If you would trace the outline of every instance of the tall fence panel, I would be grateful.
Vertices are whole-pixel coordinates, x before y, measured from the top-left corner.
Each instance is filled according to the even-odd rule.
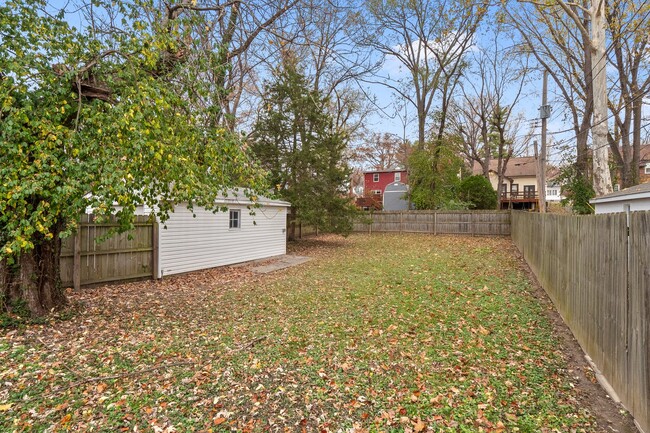
[[[510,235],[510,211],[398,211],[394,212],[375,212],[364,215],[354,225],[354,232],[383,232],[449,234],[478,235]]]
[[[60,258],[62,283],[66,286],[78,287],[84,285],[139,278],[154,277],[157,264],[155,254],[157,237],[156,230],[156,223],[152,223],[147,216],[136,216],[135,229],[130,232],[115,234],[103,241],[98,241],[109,232],[117,227],[116,221],[112,220],[105,223],[98,223],[94,221],[93,215],[83,215],[77,234],[63,241]]]
[[[628,382],[630,387],[628,407],[638,420],[645,420],[643,427],[646,432],[650,432],[650,270],[650,212],[633,212],[630,216],[630,232],[629,293],[629,333],[628,342],[630,362]]]
[[[512,216],[512,238],[533,271],[582,347],[616,391],[623,403],[646,431],[650,431],[650,419],[648,415],[650,383],[648,372],[650,361],[650,299],[648,293],[650,289],[650,213],[612,214],[589,216],[568,216],[514,212]]]

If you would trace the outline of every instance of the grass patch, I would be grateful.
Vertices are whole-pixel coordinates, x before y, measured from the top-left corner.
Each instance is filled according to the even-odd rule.
[[[344,240],[337,238],[299,244],[300,253],[316,257],[307,264],[268,276],[255,276],[243,268],[230,268],[170,278],[158,283],[142,282],[94,289],[75,294],[75,302],[85,306],[73,320],[11,331],[0,340],[0,356],[6,366],[0,373],[0,431],[121,431],[172,431],[299,431],[440,432],[511,431],[528,432],[603,431],[578,403],[563,358],[544,311],[514,256],[508,239],[418,236],[414,235],[356,235]]]

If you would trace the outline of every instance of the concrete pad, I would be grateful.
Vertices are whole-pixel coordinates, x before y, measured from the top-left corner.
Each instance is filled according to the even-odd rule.
[[[301,264],[311,260],[311,257],[302,256],[288,255],[284,255],[277,258],[277,259],[270,263],[260,266],[256,266],[251,268],[252,272],[260,274],[265,274],[287,268]]]

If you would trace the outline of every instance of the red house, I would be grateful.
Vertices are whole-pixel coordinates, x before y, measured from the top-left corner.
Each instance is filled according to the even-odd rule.
[[[381,170],[364,172],[364,197],[373,197],[379,203],[383,203],[383,197],[386,186],[395,182],[400,182],[404,184],[408,184],[408,177],[406,169],[396,169],[394,170]]]

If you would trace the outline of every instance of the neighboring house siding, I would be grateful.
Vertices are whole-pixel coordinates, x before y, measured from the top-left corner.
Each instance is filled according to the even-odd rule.
[[[650,161],[648,161],[643,163],[640,167],[639,174],[640,183],[646,183],[650,182]]]
[[[159,234],[160,277],[180,273],[232,264],[279,255],[286,254],[286,208],[278,206],[264,206],[254,210],[255,215],[251,215],[245,205],[228,205],[228,209],[240,209],[240,229],[229,229],[229,212],[218,212],[214,214],[201,208],[195,209],[196,218],[185,206],[178,205],[166,223],[160,225]]]
[[[383,194],[387,185],[395,182],[395,173],[399,173],[400,181],[401,183],[408,184],[408,176],[406,170],[395,170],[397,171],[375,172],[368,172],[364,173],[364,187],[366,195],[370,195],[374,191],[379,190]],[[378,175],[378,181],[373,180],[375,175]]]

